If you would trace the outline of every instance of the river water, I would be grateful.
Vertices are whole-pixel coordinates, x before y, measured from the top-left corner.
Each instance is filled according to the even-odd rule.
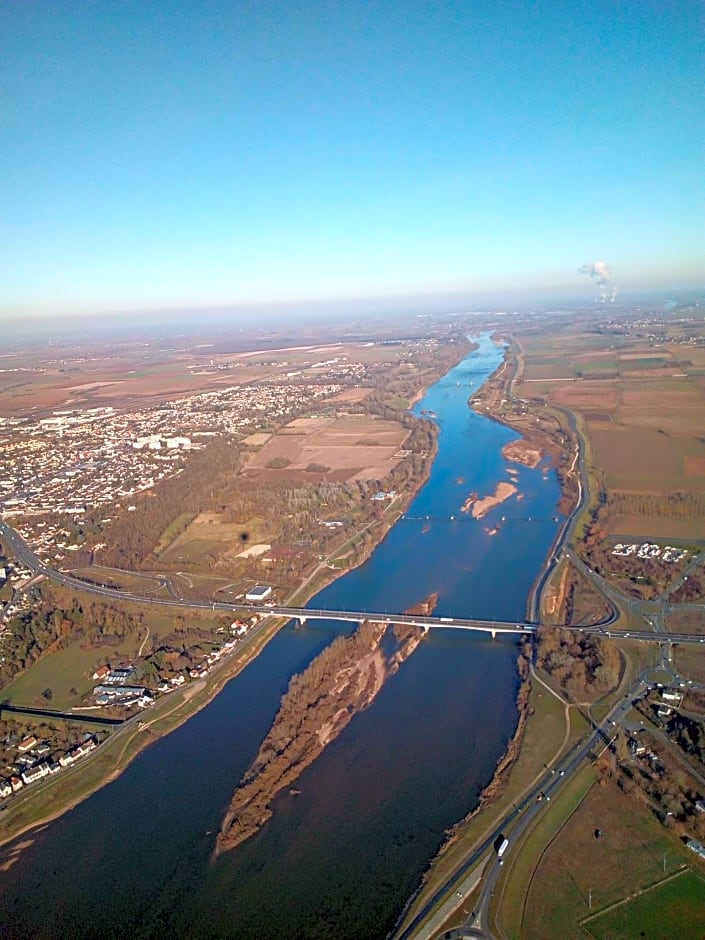
[[[4,937],[95,937],[384,938],[440,843],[446,829],[473,808],[516,726],[517,641],[452,630],[433,630],[365,712],[359,714],[298,781],[299,794],[278,797],[273,818],[254,838],[211,863],[215,836],[234,789],[267,732],[292,673],[299,671],[346,625],[322,621],[283,629],[248,668],[184,726],[144,751],[118,779],[38,834],[12,867],[0,875],[0,934]],[[458,512],[471,490],[487,496],[508,473],[501,446],[518,435],[468,408],[467,399],[502,360],[502,351],[486,334],[477,338],[479,347],[430,389],[416,410],[432,410],[440,427],[439,450],[428,482],[367,563],[330,585],[309,603],[313,607],[400,611],[438,591],[437,614],[509,620],[523,617],[527,594],[555,535],[558,486],[554,471],[517,468],[521,499],[512,498],[479,521]]]

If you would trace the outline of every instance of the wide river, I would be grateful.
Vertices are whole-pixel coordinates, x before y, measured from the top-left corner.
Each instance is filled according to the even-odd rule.
[[[143,752],[118,779],[38,834],[9,870],[0,874],[0,934],[4,937],[93,937],[384,938],[450,826],[473,808],[516,726],[517,642],[463,631],[433,630],[376,699],[300,777],[297,794],[283,794],[275,803],[275,816],[254,838],[211,863],[215,836],[234,789],[268,730],[289,679],[346,625],[321,622],[283,628],[249,667],[187,723]],[[400,611],[438,591],[437,614],[510,620],[524,616],[527,595],[555,535],[559,490],[554,471],[516,467],[521,499],[513,497],[480,521],[459,512],[471,490],[485,496],[509,475],[500,449],[517,434],[469,409],[467,399],[502,361],[503,351],[486,334],[477,338],[479,347],[434,385],[416,408],[433,411],[440,427],[439,450],[428,482],[367,563],[330,585],[309,603],[313,607]]]

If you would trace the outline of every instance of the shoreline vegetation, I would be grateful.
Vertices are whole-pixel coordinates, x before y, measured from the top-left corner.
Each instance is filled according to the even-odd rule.
[[[258,831],[274,815],[270,805],[281,791],[292,786],[300,776],[340,734],[356,714],[370,706],[386,683],[417,648],[424,634],[422,629],[395,624],[390,630],[396,641],[392,650],[383,642],[390,632],[389,625],[364,621],[351,636],[339,636],[316,657],[304,671],[293,676],[271,728],[264,740],[254,761],[236,789],[216,840],[214,857],[236,847]],[[437,593],[406,613],[432,612],[438,600]]]
[[[145,734],[137,726],[118,752],[117,761],[110,761],[114,745],[122,742],[108,740],[88,761],[97,763],[96,758],[107,758],[110,767],[92,781],[78,781],[58,807],[52,799],[52,808],[38,814],[36,818],[22,822],[9,809],[0,823],[0,847],[30,833],[39,831],[119,776],[148,745],[176,729],[213,700],[226,684],[243,670],[287,622],[283,617],[271,623],[257,638],[253,646],[234,662],[225,663],[201,689],[191,688],[189,697],[179,692],[180,702],[166,713],[155,715],[150,725],[166,720],[170,725],[165,729],[149,728]],[[528,717],[528,694],[531,679],[522,675],[522,659],[520,655],[519,668],[521,683],[517,696],[518,721],[514,734],[503,756],[498,763],[474,810],[448,830],[448,838],[443,841],[436,856],[431,860],[418,891],[432,878],[433,865],[455,839],[462,826],[497,798],[504,786],[521,746]],[[500,377],[506,381],[511,349],[506,347],[504,360],[476,391],[468,402],[469,407],[484,403],[489,407],[479,411],[524,435],[526,429],[514,426],[504,415],[490,413],[496,382]],[[436,433],[422,473],[400,508],[400,516],[428,479],[438,448]],[[348,571],[327,569],[312,583],[306,585],[305,595],[298,603],[303,603]],[[379,536],[357,560],[357,567],[364,563],[394,524],[394,520],[385,518],[380,524]],[[432,613],[426,604],[435,602],[433,596],[425,602],[409,609],[408,613]],[[32,844],[31,837],[13,848],[12,862],[22,849]],[[504,454],[507,459],[523,463],[516,452]],[[414,404],[422,399],[427,390],[423,388],[414,398]],[[409,912],[417,891],[405,907],[405,914]],[[537,449],[525,438],[526,450]],[[477,494],[471,494],[470,506],[477,501]],[[48,784],[58,784],[63,782],[58,778]],[[90,766],[87,762],[81,769],[85,771]],[[300,587],[292,596],[301,595]],[[470,354],[466,349],[463,358]],[[52,786],[52,796],[57,792]]]
[[[274,621],[255,638],[251,647],[244,648],[237,658],[223,664],[224,668],[215,671],[210,681],[201,680],[175,692],[156,707],[151,717],[131,725],[125,734],[112,736],[79,765],[58,777],[47,780],[45,784],[46,796],[51,795],[51,807],[42,809],[36,806],[36,791],[21,792],[13,801],[0,820],[0,849],[26,834],[37,833],[120,776],[141,752],[160,738],[174,731],[212,701],[230,680],[234,678],[252,662],[285,622],[284,618],[277,618],[279,622]],[[29,838],[13,848],[8,856],[0,856],[0,868],[15,861],[20,851],[32,844],[33,838]],[[168,703],[169,709],[162,707]]]
[[[40,830],[117,778],[142,751],[161,737],[174,731],[212,701],[229,681],[236,678],[288,621],[284,617],[273,620],[239,656],[225,661],[197,690],[194,685],[171,694],[179,699],[175,707],[163,712],[158,709],[151,719],[131,729],[126,744],[121,737],[109,739],[68,776],[63,775],[41,782],[46,802],[42,805],[37,799],[37,791],[19,794],[0,816],[0,848],[27,834]],[[289,600],[301,605],[349,571],[364,564],[383,540],[396,521],[406,510],[428,479],[438,450],[438,426],[433,424],[434,432],[420,472],[410,483],[394,518],[382,517],[372,529],[374,538],[360,549],[351,568],[343,569],[326,568],[317,571],[315,579],[308,580],[291,593]],[[424,397],[431,385],[468,356],[478,347],[469,341],[462,349],[460,358],[415,393],[411,400],[410,408]],[[161,730],[157,725],[165,720],[168,726]],[[31,838],[22,843],[23,848],[33,843]],[[99,773],[94,772],[97,765],[103,768]]]
[[[517,668],[520,682],[515,701],[518,714],[517,724],[504,752],[499,759],[489,780],[480,793],[476,806],[447,830],[445,836],[422,876],[417,888],[407,901],[397,920],[391,937],[397,937],[401,928],[407,923],[417,900],[433,881],[435,868],[458,840],[462,838],[463,831],[480,813],[488,808],[499,799],[509,784],[511,772],[520,754],[528,722],[532,712],[530,698],[532,686],[531,677],[532,644],[530,639],[524,638],[521,650],[517,658]]]
[[[544,433],[530,430],[519,421],[512,421],[500,406],[511,397],[510,390],[517,367],[516,349],[513,344],[504,342],[496,333],[492,338],[494,342],[505,347],[504,360],[468,400],[468,406],[520,434],[522,437],[503,446],[502,453],[506,460],[534,469],[548,456],[549,466],[557,469],[561,495],[559,500],[558,511],[569,513],[574,503],[570,478],[563,471],[561,458],[565,459],[573,440],[567,434],[561,448]],[[499,798],[509,783],[511,773],[520,753],[530,715],[532,640],[526,639],[518,659],[520,683],[516,698],[518,717],[516,728],[504,753],[498,762],[487,784],[480,793],[477,806],[462,819],[449,828],[435,855],[430,861],[418,887],[408,900],[397,921],[393,936],[397,936],[399,928],[407,922],[417,900],[433,881],[435,868],[454,843],[460,839],[465,828],[476,816]],[[482,515],[514,494],[516,488],[511,484],[499,483],[494,495],[479,500],[477,493],[472,493],[462,506],[462,512],[471,512],[476,519],[475,510],[479,506]],[[537,590],[538,577],[527,598],[527,608],[531,607],[530,600]],[[507,494],[496,501],[503,493]]]

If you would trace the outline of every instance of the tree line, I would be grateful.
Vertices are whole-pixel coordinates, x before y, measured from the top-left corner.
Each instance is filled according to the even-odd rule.
[[[576,701],[598,697],[616,686],[620,679],[622,664],[619,649],[613,641],[596,636],[579,634],[562,628],[543,625],[537,629],[537,664],[546,672]]]

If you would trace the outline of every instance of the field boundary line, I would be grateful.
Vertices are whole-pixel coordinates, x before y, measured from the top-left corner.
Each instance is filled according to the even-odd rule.
[[[681,868],[670,874],[643,888],[639,889],[626,897],[612,903],[592,914],[586,916],[578,922],[579,927],[587,932],[591,937],[595,936],[586,925],[590,922],[616,909],[629,903],[639,897],[671,881],[692,870],[689,865],[684,863]]]
[[[594,780],[577,805],[563,821],[551,838],[544,846],[533,867],[524,892],[520,924],[524,922],[527,900],[536,873],[545,854],[570,820],[580,807],[596,783]],[[502,882],[502,889],[495,917],[495,925],[504,933],[500,921],[500,916],[508,883],[511,877],[511,870]],[[525,848],[528,841],[535,829],[540,817],[537,817],[530,825],[523,837],[520,844]]]

